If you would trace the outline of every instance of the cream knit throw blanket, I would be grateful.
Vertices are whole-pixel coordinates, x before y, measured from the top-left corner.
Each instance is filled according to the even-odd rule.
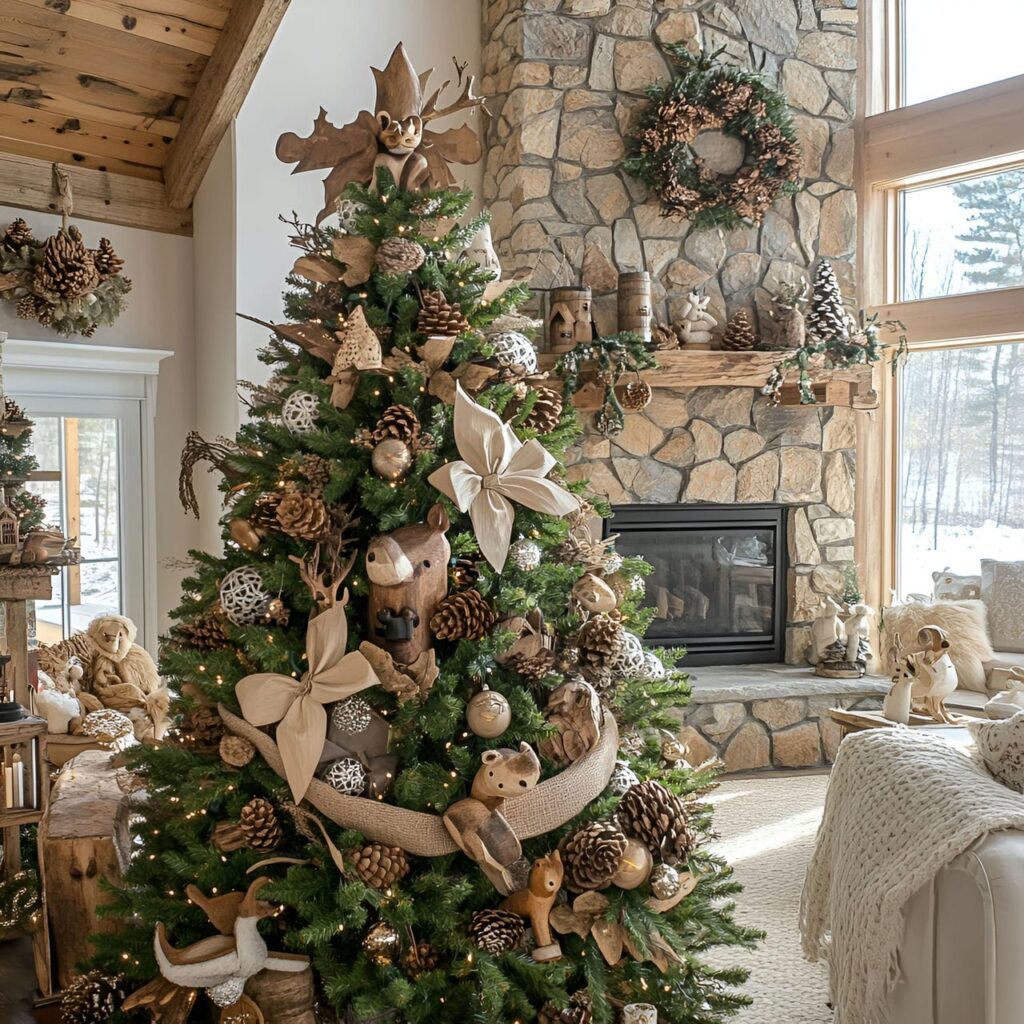
[[[975,841],[991,831],[1024,827],[1024,798],[998,782],[965,752],[935,736],[899,728],[870,730],[850,735],[841,744],[829,783],[824,812],[802,894],[800,916],[803,952],[810,961],[828,961],[836,1024],[883,1024],[888,1018],[888,994],[899,979],[899,946],[903,935],[903,910],[913,894]]]

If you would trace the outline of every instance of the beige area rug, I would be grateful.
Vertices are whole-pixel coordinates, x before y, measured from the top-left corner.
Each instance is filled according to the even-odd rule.
[[[745,991],[755,1002],[734,1019],[745,1024],[830,1024],[833,1018],[828,1006],[827,968],[803,960],[800,945],[798,914],[801,889],[823,807],[828,778],[823,772],[725,781],[712,795],[715,811],[715,827],[721,838],[713,846],[732,866],[745,891],[737,898],[737,919],[745,925],[767,931],[767,939],[755,952],[725,950],[716,958],[722,963],[742,964],[752,971]]]

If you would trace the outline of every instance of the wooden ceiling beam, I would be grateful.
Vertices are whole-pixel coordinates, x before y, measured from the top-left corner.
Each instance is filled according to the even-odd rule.
[[[36,141],[22,137],[5,137],[0,130],[0,148],[3,152],[28,156],[45,162],[90,169],[113,174],[158,181],[163,181],[162,169],[156,167],[149,167],[111,158],[84,153],[50,141]]]
[[[38,112],[43,115],[64,119],[76,119],[106,128],[111,133],[138,133],[159,138],[169,145],[180,129],[180,121],[148,114],[117,110],[93,104],[58,93],[49,94],[5,80],[0,74],[0,104],[28,115]]]
[[[186,108],[181,130],[171,147],[164,175],[169,203],[176,209],[188,209],[219,144],[232,119],[238,112],[288,6],[288,0],[236,0],[214,51]]]
[[[79,218],[174,234],[192,235],[191,211],[174,210],[169,206],[164,186],[161,182],[103,172],[75,166],[63,166],[70,178],[74,200],[74,216]],[[0,205],[4,205],[45,212],[56,212],[56,200],[51,163],[26,156],[0,152]]]

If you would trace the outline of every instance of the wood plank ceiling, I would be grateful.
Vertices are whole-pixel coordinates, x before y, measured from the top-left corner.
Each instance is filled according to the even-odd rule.
[[[238,111],[289,0],[0,0],[0,202],[41,208],[40,196],[53,189],[50,180],[25,182],[25,176],[52,175],[52,163],[69,169],[76,197],[84,197],[86,209],[75,208],[83,216],[163,230],[189,232],[191,201],[225,129]]]

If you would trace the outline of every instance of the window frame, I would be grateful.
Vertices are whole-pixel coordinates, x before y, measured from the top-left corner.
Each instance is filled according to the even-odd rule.
[[[1024,74],[908,106],[900,106],[902,43],[901,0],[864,0],[856,129],[856,168],[859,220],[858,290],[863,305],[884,319],[902,320],[906,326],[911,360],[915,351],[1024,341],[1024,286],[899,302],[899,190],[1024,165]],[[857,529],[855,555],[861,565],[867,597],[877,608],[889,604],[898,582],[898,494],[901,369],[880,374],[879,410],[858,417]]]

